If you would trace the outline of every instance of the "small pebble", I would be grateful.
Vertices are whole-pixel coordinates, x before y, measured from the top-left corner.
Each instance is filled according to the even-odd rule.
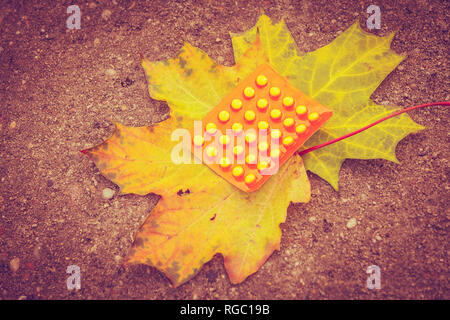
[[[102,194],[104,199],[112,199],[115,193],[115,191],[110,188],[105,188],[104,190],[103,188]]]
[[[14,121],[12,121],[9,126],[11,129],[15,129],[16,127],[16,122]]]
[[[94,45],[99,45],[100,43],[100,39],[99,38],[95,38],[94,41]]]
[[[356,226],[357,223],[356,218],[353,218],[349,219],[346,225],[347,228],[350,229]]]
[[[107,69],[106,72],[107,75],[112,76],[116,75],[116,71],[113,69]]]
[[[111,17],[112,13],[110,10],[106,9],[104,10],[103,11],[101,15],[102,19],[106,21],[107,20]]]
[[[14,273],[17,272],[20,267],[20,260],[19,258],[15,258],[10,261],[10,268]]]

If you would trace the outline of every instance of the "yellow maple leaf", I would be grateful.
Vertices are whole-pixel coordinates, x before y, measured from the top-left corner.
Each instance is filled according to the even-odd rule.
[[[198,273],[203,264],[219,253],[223,255],[226,269],[231,281],[235,283],[240,282],[259,269],[273,251],[279,248],[281,237],[280,223],[285,221],[287,209],[290,202],[306,202],[310,200],[310,185],[301,158],[294,155],[258,192],[246,193],[234,187],[203,164],[174,164],[171,153],[180,142],[172,140],[172,132],[179,128],[189,129],[193,124],[192,113],[197,119],[208,112],[224,95],[259,64],[267,60],[260,49],[260,42],[258,38],[233,68],[218,65],[199,49],[186,44],[176,58],[161,62],[151,62],[144,59],[143,64],[149,83],[150,93],[153,98],[166,100],[174,111],[168,119],[152,127],[128,127],[117,123],[113,135],[100,145],[85,151],[93,160],[103,175],[118,185],[123,193],[133,193],[143,195],[153,192],[163,196],[137,234],[135,242],[125,264],[143,263],[153,266],[164,272],[176,287]]]

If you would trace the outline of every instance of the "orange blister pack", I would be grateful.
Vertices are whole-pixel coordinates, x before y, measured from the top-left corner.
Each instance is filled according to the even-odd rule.
[[[260,188],[292,154],[296,152],[310,136],[320,128],[332,115],[332,111],[304,94],[293,86],[267,64],[263,64],[242,81],[215,107],[202,119],[202,128],[192,129],[192,149],[195,156],[200,159],[214,171],[236,187],[246,192],[254,191]]]

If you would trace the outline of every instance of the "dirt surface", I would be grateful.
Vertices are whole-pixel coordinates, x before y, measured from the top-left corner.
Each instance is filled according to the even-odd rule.
[[[274,253],[260,270],[240,285],[231,285],[226,276],[221,256],[217,256],[192,280],[178,288],[171,288],[163,274],[149,266],[136,266],[124,271],[119,267],[132,243],[133,235],[158,201],[158,196],[116,196],[107,201],[101,193],[108,187],[118,191],[115,185],[101,176],[92,162],[78,151],[102,142],[113,132],[112,120],[138,126],[153,124],[167,117],[167,104],[149,99],[138,53],[142,53],[153,61],[175,56],[185,40],[204,50],[218,62],[228,65],[234,64],[229,32],[241,32],[253,26],[262,10],[274,20],[284,17],[301,51],[312,51],[330,42],[357,19],[365,27],[366,9],[373,1],[338,1],[340,5],[327,1],[148,1],[95,1],[86,3],[70,1],[10,1],[0,2],[0,214],[0,298],[5,299],[306,299],[449,299],[448,264],[449,191],[448,174],[448,111],[443,107],[421,109],[410,113],[413,119],[428,128],[404,139],[397,147],[398,164],[382,160],[346,160],[341,171],[339,192],[313,174],[309,174],[313,190],[310,204],[291,204],[283,231],[281,250]],[[392,47],[398,53],[406,53],[409,57],[381,84],[372,97],[376,102],[407,106],[434,101],[449,100],[448,87],[448,1],[374,1],[381,7],[382,29],[373,32],[382,36],[397,30]],[[74,264],[80,266],[82,273],[82,290],[68,291],[66,287],[66,267]],[[382,286],[380,290],[366,290],[366,267],[374,264],[381,268]],[[75,3],[82,9],[81,30],[68,30],[66,7]],[[352,218],[357,222],[353,228],[346,227]]]

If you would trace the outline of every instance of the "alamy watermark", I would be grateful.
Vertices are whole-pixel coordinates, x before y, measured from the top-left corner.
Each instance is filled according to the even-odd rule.
[[[78,5],[71,5],[67,7],[67,14],[71,15],[67,18],[66,23],[67,28],[72,30],[75,29],[81,29],[81,11]]]
[[[228,161],[225,165],[239,164],[257,165],[259,163],[266,163],[267,167],[260,168],[261,175],[273,175],[278,171],[279,163],[280,148],[285,148],[279,144],[281,133],[277,128],[270,131],[260,129],[256,130],[252,128],[245,130],[241,127],[226,130],[225,134],[215,128],[203,131],[202,121],[194,121],[193,138],[189,130],[180,128],[173,131],[171,137],[172,141],[180,142],[172,148],[171,155],[171,159],[174,164],[198,164],[203,162],[207,164],[214,164],[224,165],[224,161]],[[210,141],[211,141],[205,148],[204,145]]]
[[[66,281],[67,289],[69,290],[73,290],[75,289],[80,290],[81,288],[81,271],[79,266],[75,265],[69,265],[66,270],[66,273],[70,274]]]
[[[379,266],[375,265],[371,265],[366,269],[366,273],[370,275],[367,279],[366,283],[367,289],[371,290],[376,289],[381,289],[381,271]]]
[[[366,22],[366,25],[369,30],[377,29],[381,29],[381,11],[379,6],[375,5],[371,5],[367,8],[366,13],[371,14],[368,18]]]

